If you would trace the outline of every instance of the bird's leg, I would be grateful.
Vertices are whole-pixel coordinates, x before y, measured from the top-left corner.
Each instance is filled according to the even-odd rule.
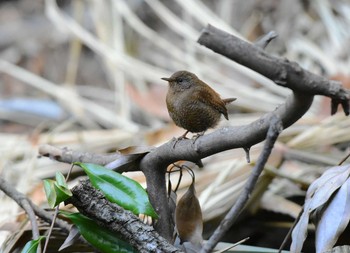
[[[196,141],[199,137],[204,135],[206,131],[202,131],[204,132],[196,133],[198,134],[194,135],[192,139],[193,139],[193,143],[194,145]]]
[[[179,140],[186,139],[187,139],[186,135],[189,133],[188,129],[185,133],[178,138]]]
[[[185,136],[189,133],[188,129],[184,134],[177,138],[174,138],[174,142],[173,147],[174,149],[178,141],[185,139],[189,139]]]

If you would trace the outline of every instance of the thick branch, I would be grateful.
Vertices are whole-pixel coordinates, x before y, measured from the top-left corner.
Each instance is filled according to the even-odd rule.
[[[273,112],[268,113],[257,120],[247,125],[232,127],[225,127],[217,130],[212,133],[204,135],[198,138],[194,144],[192,140],[179,140],[174,148],[172,141],[165,144],[152,151],[143,158],[141,162],[141,170],[144,171],[151,167],[163,167],[179,160],[183,160],[196,161],[202,158],[230,149],[246,147],[250,147],[264,140],[272,117],[276,116],[280,118],[285,128],[289,126],[302,117],[303,114],[306,113],[312,103],[313,97],[302,95],[297,93],[292,96],[288,97],[285,104],[281,105]]]
[[[116,232],[121,235],[121,237],[141,253],[156,252],[174,253],[181,252],[180,250],[170,244],[163,238],[150,226],[140,221],[138,217],[137,217],[129,211],[127,211],[115,204],[113,204],[104,198],[103,194],[91,186],[90,182],[86,180],[81,182],[82,183],[72,189],[73,195],[67,202],[71,203],[81,211],[82,213],[91,218],[110,230]]]
[[[350,95],[342,86],[340,82],[335,81],[331,81],[321,76],[312,73],[302,68],[295,62],[291,62],[287,59],[284,59],[272,56],[267,53],[260,48],[255,46],[210,25],[209,25],[203,30],[198,42],[198,43],[211,49],[215,52],[225,56],[230,59],[259,73],[274,81],[277,84],[289,88],[294,91],[298,91],[310,95],[322,95],[348,102]]]

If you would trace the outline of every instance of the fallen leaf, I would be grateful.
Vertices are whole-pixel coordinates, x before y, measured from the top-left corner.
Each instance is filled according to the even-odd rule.
[[[321,218],[317,225],[316,230],[316,252],[320,253],[331,249],[334,245],[339,237],[343,232],[347,226],[349,222],[350,216],[350,179],[348,178],[347,180],[340,188],[335,194],[328,205],[324,210],[322,214]]]
[[[307,235],[307,229],[310,217],[313,211],[322,206],[327,202],[328,202],[334,192],[342,186],[349,176],[350,170],[350,165],[345,165],[343,166],[336,166],[329,169],[311,184],[307,192],[304,206],[302,214],[298,222],[294,228],[292,232],[292,242],[290,248],[290,252],[301,252],[303,245]]]
[[[332,249],[328,251],[323,252],[325,253],[346,253],[350,252],[350,246],[348,245],[342,245],[344,246],[339,246],[335,247]]]
[[[78,228],[76,226],[72,226],[67,237],[63,243],[58,250],[58,251],[62,251],[62,250],[67,248],[77,243],[78,239],[79,239],[80,235]]]
[[[198,200],[195,194],[194,181],[192,183],[187,191],[182,197],[177,204],[175,212],[175,216],[176,226],[181,243],[181,244],[185,242],[190,242],[190,247],[201,246],[203,240],[202,236],[203,228],[202,211]]]

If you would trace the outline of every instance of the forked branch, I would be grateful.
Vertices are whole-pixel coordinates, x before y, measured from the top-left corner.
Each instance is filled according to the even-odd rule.
[[[251,44],[209,25],[202,33],[198,41],[201,44],[259,73],[272,80],[278,85],[291,89],[293,93],[287,98],[285,103],[277,107],[275,111],[266,114],[257,120],[247,125],[221,128],[211,133],[198,138],[194,144],[192,140],[181,140],[174,146],[172,141],[167,143],[152,150],[141,159],[139,169],[145,174],[147,182],[147,188],[151,202],[160,217],[155,226],[158,233],[170,241],[172,237],[173,228],[169,226],[171,217],[167,203],[167,195],[165,183],[165,172],[168,165],[179,160],[186,160],[195,162],[201,159],[229,149],[240,148],[248,148],[264,140],[271,125],[271,120],[276,117],[280,119],[285,129],[294,123],[306,113],[311,105],[315,95],[323,95],[332,98],[332,112],[335,112],[338,104],[342,104],[345,114],[349,115],[349,105],[350,93],[338,82],[329,80],[303,69],[297,63],[269,55],[262,48],[268,41],[262,42],[262,46]],[[84,154],[84,161],[99,164],[105,159],[100,160],[99,155],[88,155]],[[55,156],[50,155],[46,145],[45,151],[40,154],[54,158]],[[77,160],[61,159],[65,162],[74,162]]]

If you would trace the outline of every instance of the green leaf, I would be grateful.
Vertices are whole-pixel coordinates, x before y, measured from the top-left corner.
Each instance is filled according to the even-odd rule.
[[[72,193],[68,187],[68,186],[64,177],[62,173],[60,172],[56,172],[56,179],[55,186],[58,197],[64,199],[61,201],[63,201],[72,196]]]
[[[56,181],[58,185],[63,187],[64,188],[68,189],[68,186],[65,179],[64,175],[60,172],[56,172]]]
[[[71,213],[64,211],[60,211],[60,213],[71,220],[75,224],[79,231],[82,236],[92,245],[98,249],[103,252],[110,253],[132,253],[136,252],[131,245],[122,240],[118,238],[118,234],[104,228],[95,223],[93,220],[79,213]]]
[[[44,188],[46,196],[49,205],[52,209],[55,205],[56,199],[56,195],[55,191],[54,184],[55,181],[50,179],[45,179],[47,180],[43,180]]]
[[[21,253],[36,253],[41,240],[46,237],[42,236],[40,236],[38,239],[34,240],[28,241],[22,250]]]
[[[56,172],[56,181],[49,179],[43,180],[44,185],[44,189],[47,197],[49,206],[52,208],[56,206],[67,199],[72,196],[72,194],[67,185],[64,177],[61,172]]]
[[[107,199],[112,202],[117,204],[128,210],[132,211],[136,215],[140,214],[144,214],[150,216],[154,218],[158,218],[156,213],[149,201],[148,196],[146,192],[139,183],[131,179],[111,170],[107,169],[102,166],[93,164],[76,162],[75,165],[82,167],[89,177],[91,182],[94,187],[102,191]]]

